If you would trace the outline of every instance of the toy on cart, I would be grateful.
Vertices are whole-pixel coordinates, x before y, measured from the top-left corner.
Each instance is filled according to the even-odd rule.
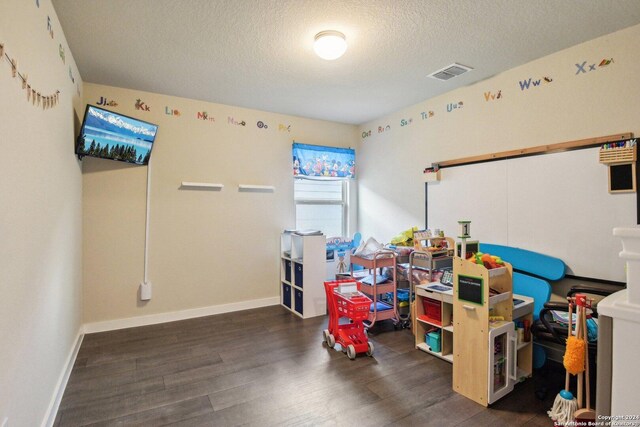
[[[363,323],[368,317],[372,300],[359,291],[360,283],[352,280],[337,280],[324,283],[329,311],[329,320],[328,329],[323,330],[324,340],[331,349],[337,342],[352,361],[360,353],[365,353],[369,356],[373,356],[374,346],[368,340]]]

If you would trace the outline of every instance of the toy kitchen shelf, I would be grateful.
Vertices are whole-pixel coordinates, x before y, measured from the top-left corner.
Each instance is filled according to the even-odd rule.
[[[415,344],[416,348],[452,363],[453,361],[453,326],[452,322],[453,304],[453,298],[452,293],[445,293],[428,290],[427,287],[435,283],[428,283],[415,286],[416,291],[414,324],[413,329],[415,332]],[[437,346],[429,345],[428,341],[426,337],[427,333],[434,333],[439,334],[439,342]]]
[[[326,315],[326,296],[323,283],[325,279],[326,269],[325,261],[326,253],[326,237],[322,235],[300,235],[290,232],[281,233],[281,257],[280,261],[281,305],[293,313],[303,318]]]
[[[453,304],[453,387],[455,391],[485,406],[491,404],[512,391],[516,383],[532,375],[532,341],[524,342],[518,339],[515,330],[515,322],[519,320],[532,320],[533,299],[523,296],[512,294],[512,266],[506,262],[504,267],[489,270],[482,266],[454,256],[454,286],[452,298]],[[501,317],[501,320],[490,320],[490,316]],[[492,296],[490,291],[497,293]],[[486,371],[486,375],[479,374]]]
[[[434,271],[445,268],[452,268],[454,240],[446,237],[433,238],[429,235],[421,239],[419,233],[414,233],[418,249],[412,252],[409,258],[409,270],[408,275],[412,287],[411,294],[415,296],[412,303],[412,329],[414,333],[416,348],[441,358],[449,362],[453,362],[452,347],[453,339],[452,335],[453,327],[451,323],[452,313],[452,291],[447,293],[431,291],[428,286],[438,285],[440,282],[432,282]],[[435,243],[439,245],[443,240],[447,242],[447,248],[439,251],[427,249],[431,246],[421,245],[425,239],[428,245]],[[437,345],[429,344],[426,333],[439,334]],[[413,270],[420,270],[416,274]],[[420,281],[420,276],[425,277]],[[421,284],[415,284],[419,280]],[[445,286],[440,289],[447,289]]]
[[[454,255],[455,242],[453,238],[442,235],[433,236],[428,230],[422,230],[413,232],[414,250],[422,254],[429,254],[432,258],[436,258],[444,256],[450,257]]]

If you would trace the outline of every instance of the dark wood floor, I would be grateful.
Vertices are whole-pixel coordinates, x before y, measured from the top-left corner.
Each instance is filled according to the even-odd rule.
[[[322,330],[326,327],[327,317],[302,320],[277,306],[234,313],[150,326],[89,335],[85,336],[56,419],[56,426],[113,426],[136,425],[159,426],[307,425],[408,426],[552,426],[545,412],[550,408],[555,397],[551,392],[542,403],[534,394],[535,378],[519,385],[513,393],[487,409],[453,392],[451,387],[452,365],[414,349],[412,336],[409,330],[394,331],[389,325],[374,328],[370,336],[375,345],[375,357],[360,356],[353,362],[340,351],[329,349],[322,342]]]

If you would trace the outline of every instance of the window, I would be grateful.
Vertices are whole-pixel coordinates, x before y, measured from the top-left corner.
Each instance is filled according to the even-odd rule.
[[[296,229],[319,229],[328,237],[343,237],[347,235],[348,189],[348,180],[316,180],[295,178],[294,183],[294,197],[296,209]]]

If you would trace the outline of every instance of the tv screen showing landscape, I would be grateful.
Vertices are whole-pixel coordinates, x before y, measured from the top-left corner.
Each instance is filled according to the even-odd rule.
[[[76,145],[76,154],[81,157],[86,156],[96,157],[127,162],[142,165],[148,164],[152,148],[157,132],[158,126],[150,123],[119,114],[90,105],[88,105],[85,114],[84,119]]]

